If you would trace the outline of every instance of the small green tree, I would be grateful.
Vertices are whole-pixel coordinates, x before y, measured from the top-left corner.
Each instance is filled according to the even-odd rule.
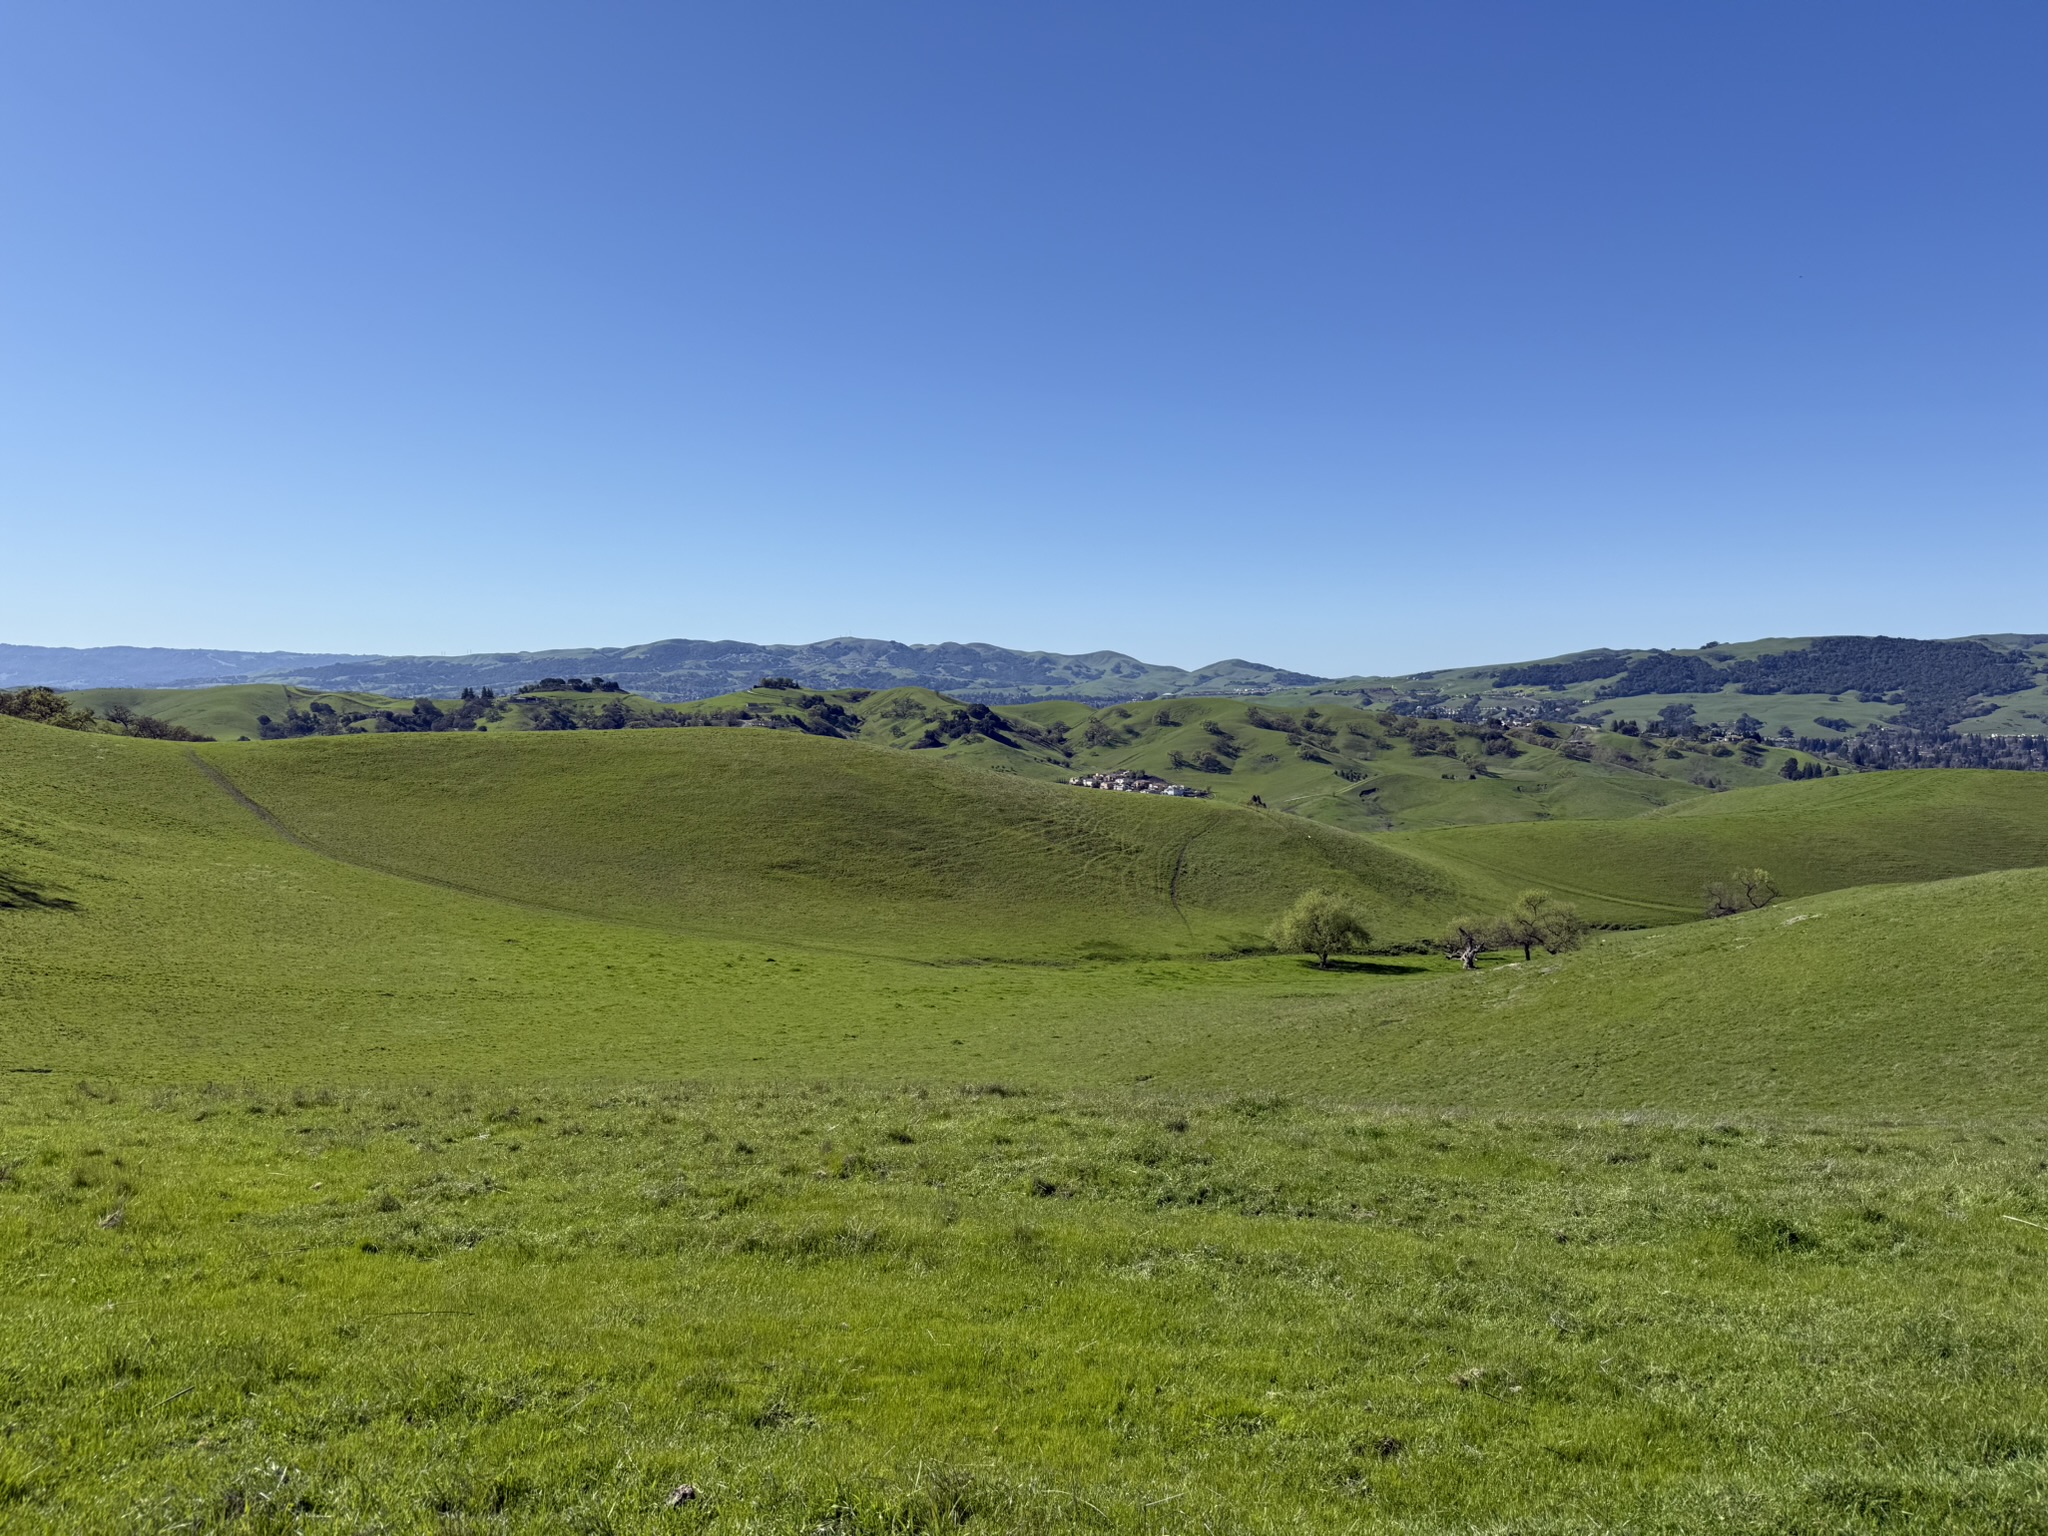
[[[1583,940],[1587,925],[1576,908],[1541,890],[1533,889],[1522,892],[1500,922],[1499,933],[1509,945],[1522,947],[1525,961],[1533,959],[1533,948],[1540,946],[1553,955],[1574,948]]]
[[[1306,893],[1274,924],[1271,940],[1279,950],[1316,955],[1319,968],[1328,969],[1330,954],[1354,952],[1369,941],[1369,933],[1357,912],[1338,895],[1320,890]]]

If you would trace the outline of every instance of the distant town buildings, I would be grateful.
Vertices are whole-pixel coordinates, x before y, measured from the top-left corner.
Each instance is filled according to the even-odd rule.
[[[1158,794],[1174,797],[1202,798],[1208,796],[1209,790],[1168,782],[1137,770],[1119,770],[1070,778],[1068,782],[1074,786],[1134,793]]]

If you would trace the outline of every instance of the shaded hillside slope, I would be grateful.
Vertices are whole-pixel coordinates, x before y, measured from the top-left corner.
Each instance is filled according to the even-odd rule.
[[[1274,913],[1306,888],[1325,885],[1352,895],[1387,939],[1429,933],[1469,895],[1457,876],[1371,841],[1290,819],[1194,802],[1075,790],[854,743],[758,729],[351,737],[203,749],[204,758],[295,833],[335,857],[485,893],[684,931],[830,945],[930,958],[1051,958],[1208,950],[1255,943]]]
[[[1765,867],[1788,896],[1859,885],[1939,879],[1994,870],[2048,865],[2048,775],[1978,770],[1922,770],[1820,779],[1705,796],[1644,816],[1629,819],[1443,829],[1396,835],[1385,841],[1505,894],[1535,884],[1574,896],[1598,920],[1622,923],[1681,921],[1701,914],[1703,885],[1739,867]]]

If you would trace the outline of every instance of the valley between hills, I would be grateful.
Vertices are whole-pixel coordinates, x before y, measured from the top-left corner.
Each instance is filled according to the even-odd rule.
[[[12,1529],[752,1530],[2026,1530],[2048,1525],[2043,1338],[2048,992],[2048,773],[2025,771],[2043,656],[2038,636],[1984,641],[1620,653],[1406,680],[1262,680],[1259,693],[989,701],[917,685],[824,687],[782,674],[697,699],[660,698],[607,676],[544,673],[417,698],[280,681],[11,694],[0,724],[0,1328],[0,1522]],[[1321,958],[1275,923],[1308,892],[1341,906],[1356,930]],[[1500,923],[1533,890],[1574,917],[1519,946]],[[1070,783],[1108,771],[1197,790],[1183,799]],[[1905,754],[2009,753],[2015,766],[1893,766]]]

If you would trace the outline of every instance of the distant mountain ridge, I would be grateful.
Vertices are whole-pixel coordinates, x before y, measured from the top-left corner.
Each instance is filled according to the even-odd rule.
[[[1691,704],[1702,719],[1759,715],[1803,733],[1887,724],[2039,733],[2048,723],[2048,635],[1996,634],[1938,641],[1870,635],[1774,638],[1685,649],[1605,648],[1544,659],[1389,676],[1326,678],[1232,657],[1194,670],[1147,662],[1117,651],[1066,654],[973,643],[918,644],[845,636],[802,645],[674,638],[628,647],[568,648],[455,656],[400,656],[115,647],[84,649],[0,645],[0,688],[43,683],[62,689],[199,687],[233,683],[293,684],[322,691],[447,698],[470,686],[508,691],[550,676],[600,676],[666,703],[695,701],[744,690],[766,676],[785,676],[812,690],[925,686],[966,702],[996,705],[1067,699],[1098,705],[1199,695],[1346,694],[1365,702],[1430,713],[1511,706],[1569,717],[1648,717],[1668,706]]]
[[[78,648],[0,644],[0,687],[44,685],[63,690],[111,687],[188,687],[211,686],[250,680],[251,675],[377,660],[344,653],[309,653],[118,646]]]
[[[713,697],[750,687],[764,675],[785,675],[812,689],[925,686],[971,702],[1014,704],[1058,697],[1105,703],[1184,694],[1258,694],[1327,680],[1234,657],[1192,670],[1144,662],[1113,650],[1076,655],[1016,650],[985,643],[914,644],[856,636],[798,645],[673,639],[635,646],[490,653],[455,657],[350,655],[131,648],[73,649],[0,645],[0,687],[42,683],[62,689],[204,686],[232,683],[288,683],[328,691],[372,692],[399,697],[449,697],[466,687],[516,688],[548,675],[601,675],[649,697],[677,702]]]

